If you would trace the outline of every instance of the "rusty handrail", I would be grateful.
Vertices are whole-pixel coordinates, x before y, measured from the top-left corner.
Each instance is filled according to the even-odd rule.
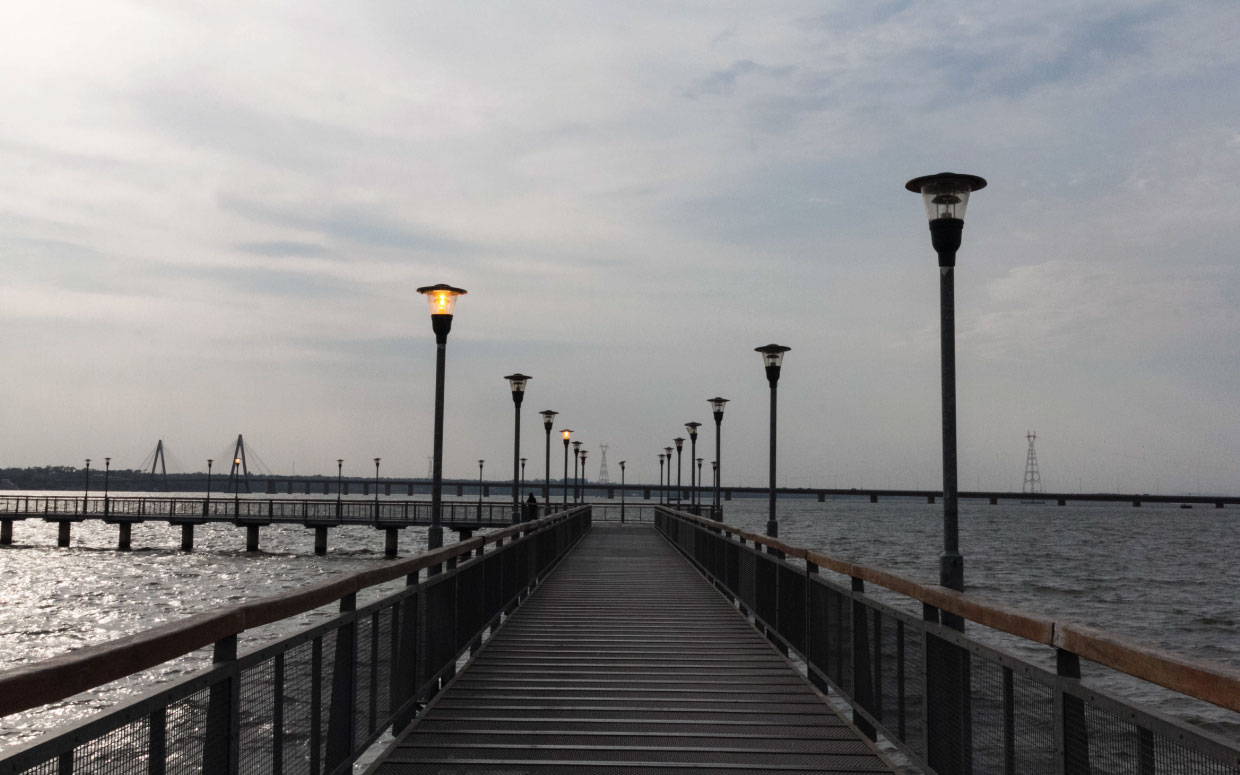
[[[834,572],[868,582],[995,630],[1071,652],[1089,661],[1233,711],[1240,712],[1240,672],[1226,666],[1140,645],[1105,631],[1063,620],[1041,618],[961,592],[937,586],[928,586],[891,572],[842,560],[707,518],[668,509],[678,518],[777,550],[786,556],[803,560]]]
[[[576,510],[555,513],[535,521],[515,525],[385,565],[282,594],[200,614],[123,637],[77,649],[49,659],[0,672],[0,717],[46,705],[174,659],[233,635],[327,605],[366,588],[391,581],[472,553],[478,548],[524,533],[528,534],[541,531],[571,516]]]

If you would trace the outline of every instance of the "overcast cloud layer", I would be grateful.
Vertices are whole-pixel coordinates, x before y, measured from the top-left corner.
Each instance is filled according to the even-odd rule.
[[[768,392],[755,345],[791,345],[780,386],[780,482],[792,486],[939,486],[938,276],[920,201],[902,188],[908,178],[945,169],[983,175],[991,184],[971,201],[957,276],[961,488],[1020,489],[1027,430],[1036,430],[1048,490],[1240,492],[1240,271],[1239,4],[1233,1],[957,2],[240,3],[5,2],[0,10],[0,465],[75,464],[110,454],[119,467],[137,466],[161,437],[187,469],[228,454],[239,431],[275,472],[366,473],[380,455],[385,475],[424,476],[431,443],[435,343],[417,286],[445,282],[466,288],[448,346],[446,476],[474,476],[479,457],[496,479],[511,472],[512,405],[503,374],[530,373],[522,428],[531,476],[541,475],[543,435],[537,410],[553,408],[591,449],[591,478],[605,442],[613,480],[627,458],[629,481],[658,479],[657,455],[690,419],[707,423],[700,455],[714,457],[707,397],[725,395],[724,468],[729,482],[764,483]]]

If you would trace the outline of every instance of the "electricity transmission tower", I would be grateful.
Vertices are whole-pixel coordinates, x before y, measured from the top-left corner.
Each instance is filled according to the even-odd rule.
[[[1029,499],[1022,502],[1029,503],[1044,503],[1040,496],[1044,493],[1035,450],[1036,432],[1027,431],[1028,449],[1022,492]]]
[[[601,450],[600,468],[597,483],[600,484],[610,484],[607,466],[606,453],[608,448],[608,444],[600,444]]]

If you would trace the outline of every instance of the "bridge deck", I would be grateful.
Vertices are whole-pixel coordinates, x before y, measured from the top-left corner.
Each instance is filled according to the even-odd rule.
[[[788,773],[892,772],[870,745],[825,703],[816,692],[652,527],[595,526],[545,583],[368,772],[377,775],[485,772],[592,773],[696,773],[752,771]]]

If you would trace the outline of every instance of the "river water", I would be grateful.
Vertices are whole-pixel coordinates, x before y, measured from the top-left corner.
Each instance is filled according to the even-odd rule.
[[[1101,504],[1039,505],[966,501],[961,506],[960,534],[968,591],[1031,614],[1101,627],[1146,645],[1240,669],[1240,510],[1154,505]],[[262,552],[246,554],[244,530],[228,525],[199,525],[192,554],[179,551],[180,529],[156,521],[133,526],[132,552],[115,551],[116,527],[92,521],[74,524],[71,548],[57,549],[55,524],[32,520],[15,523],[13,546],[0,550],[0,671],[217,607],[263,597],[383,563],[383,532],[363,527],[331,529],[327,556],[313,555],[313,531],[298,526],[274,525],[262,529]],[[840,558],[890,570],[926,583],[935,583],[941,546],[941,505],[894,499],[872,504],[865,500],[780,500],[780,538]],[[206,664],[210,655],[205,649],[139,678],[120,682],[48,708],[0,719],[0,753],[12,746]],[[1107,688],[1240,741],[1240,717],[1136,682],[1106,679]],[[725,521],[758,532],[765,528],[766,499],[740,499],[725,503]],[[241,644],[243,651],[335,613],[329,608],[246,635]],[[1054,654],[1047,647],[1003,641],[1022,656],[1048,665]],[[425,549],[425,528],[401,531],[401,556]]]

